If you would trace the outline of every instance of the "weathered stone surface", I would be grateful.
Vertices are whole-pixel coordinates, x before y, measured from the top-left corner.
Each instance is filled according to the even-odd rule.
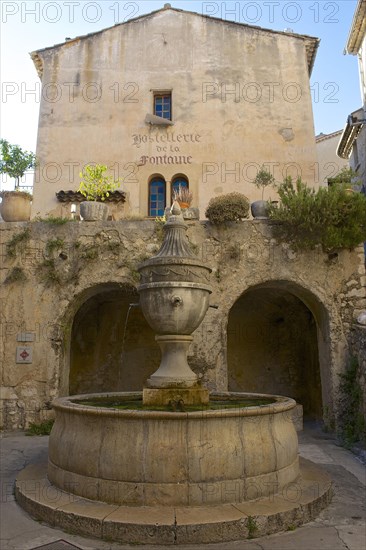
[[[332,550],[360,550],[364,536],[365,516],[366,512],[364,499],[365,467],[351,452],[338,446],[335,440],[318,427],[314,430],[309,430],[309,426],[300,436],[300,454],[303,455],[304,448],[308,449],[307,458],[317,463],[317,457],[323,457],[323,466],[331,476],[336,490],[331,502],[318,518],[310,524],[297,529],[290,521],[284,524],[283,530],[288,532],[279,533],[273,536],[250,540],[241,539],[234,543],[224,542],[209,546],[207,550],[253,550],[258,550],[258,545],[267,550],[308,550],[316,547],[321,539],[323,547]],[[88,547],[100,550],[130,550],[128,544],[97,541],[87,536],[83,537],[66,533],[49,526],[44,522],[34,521],[13,499],[14,480],[19,471],[31,462],[42,460],[47,461],[48,437],[28,437],[19,433],[3,433],[0,447],[3,494],[1,505],[2,528],[1,533],[1,549],[6,550],[32,548],[63,539],[81,548]],[[181,550],[193,550],[189,545],[183,545]],[[157,550],[148,544],[144,548],[151,550]],[[293,492],[289,491],[289,498],[295,496]]]
[[[153,221],[70,223],[60,226],[43,223],[1,223],[0,230],[2,258],[0,275],[2,283],[14,267],[22,267],[26,281],[2,284],[0,294],[2,316],[0,350],[2,360],[1,384],[8,389],[2,401],[2,425],[8,429],[24,428],[31,422],[39,422],[50,415],[50,403],[55,397],[76,392],[141,390],[145,381],[156,369],[160,360],[160,351],[138,308],[131,308],[125,336],[124,331],[129,304],[137,302],[138,264],[151,255],[151,246],[158,248],[161,241]],[[214,270],[209,283],[213,289],[209,309],[202,324],[194,333],[188,356],[188,364],[210,390],[226,391],[232,389],[263,391],[263,381],[272,385],[271,392],[290,394],[304,406],[305,417],[311,410],[300,389],[313,387],[312,400],[322,407],[328,424],[336,416],[339,373],[345,370],[347,356],[364,345],[359,331],[350,339],[356,312],[362,311],[365,298],[347,295],[350,288],[362,295],[365,273],[363,259],[358,251],[340,251],[337,264],[329,262],[327,255],[318,250],[293,255],[289,249],[274,239],[271,222],[249,221],[222,227],[191,221],[188,230],[188,240],[197,244],[197,257]],[[250,306],[266,319],[266,324],[257,324],[250,333],[241,318],[234,325],[229,323],[233,306],[241,296],[257,297]],[[17,334],[26,331],[35,333],[32,365],[17,365],[15,361]],[[6,255],[7,243],[30,228],[30,237],[16,246],[14,257]],[[239,362],[243,349],[250,349],[252,358],[257,357],[255,364]],[[60,248],[50,250],[50,246],[56,239]],[[321,384],[321,396],[314,389]],[[261,335],[261,326],[269,329]],[[251,376],[257,370],[261,377]],[[270,295],[272,306],[267,306]],[[235,349],[240,350],[235,360]]]
[[[207,389],[199,387],[186,388],[188,389],[176,388],[167,388],[163,389],[151,388],[143,388],[143,402],[145,406],[155,406],[170,405],[175,410],[180,410],[184,412],[186,405],[207,405],[209,402],[209,393]]]
[[[212,399],[237,399],[237,407],[189,412],[168,412],[149,410],[127,410],[88,405],[82,397],[55,400],[56,420],[50,436],[48,477],[55,486],[92,500],[100,500],[102,495],[115,504],[125,505],[131,503],[136,506],[171,505],[197,505],[231,503],[234,495],[239,502],[276,492],[296,480],[299,474],[297,436],[290,415],[296,403],[290,399],[272,396],[272,403],[249,407],[240,406],[240,400],[253,398],[250,394],[224,394],[212,396]],[[109,399],[128,402],[130,395],[116,394]],[[112,493],[110,485],[112,479],[121,485]],[[256,488],[256,497],[252,496],[249,487]],[[129,491],[120,491],[124,483]],[[89,398],[92,402],[99,398],[95,395]]]
[[[301,466],[301,476],[296,483],[296,495],[292,483],[278,495],[271,494],[251,502],[194,507],[168,505],[163,507],[155,506],[151,507],[113,506],[99,502],[93,503],[82,498],[72,501],[76,496],[52,488],[46,478],[46,469],[29,467],[22,471],[16,482],[16,496],[21,505],[35,518],[44,520],[71,532],[84,534],[125,543],[156,544],[192,544],[230,541],[262,536],[295,527],[315,517],[329,502],[332,494],[331,483],[329,476],[309,461],[303,460]],[[41,498],[34,491],[34,482],[40,487],[47,487]],[[58,499],[53,498],[55,494],[59,495]]]
[[[358,360],[358,370],[356,383],[359,387],[361,391],[361,395],[360,412],[366,420],[366,326],[358,324],[354,324],[350,333],[350,347],[352,355]]]

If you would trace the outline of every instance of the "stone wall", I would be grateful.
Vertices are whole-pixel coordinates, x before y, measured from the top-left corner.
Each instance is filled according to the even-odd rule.
[[[279,394],[289,394],[303,405],[305,417],[318,418],[322,416],[322,402],[316,322],[311,312],[301,300],[284,289],[264,288],[246,292],[235,304],[230,313],[227,331],[228,337],[227,349],[228,353],[228,363],[229,389],[233,391],[248,391]]]
[[[365,126],[362,126],[360,131],[355,142],[356,148],[354,148],[352,154],[350,158],[350,166],[355,170],[357,170],[358,176],[364,189],[366,189],[366,130]],[[355,153],[357,149],[357,155]]]
[[[117,389],[119,372],[124,372],[122,389],[139,388],[159,359],[152,334],[139,314],[133,311],[124,334],[127,306],[138,301],[135,291],[138,281],[137,264],[157,251],[161,242],[161,231],[155,221],[121,221],[112,222],[69,222],[63,225],[41,222],[1,224],[1,347],[2,425],[7,429],[23,428],[31,422],[39,422],[53,414],[49,406],[54,397],[76,391],[87,391]],[[287,245],[276,242],[271,221],[246,221],[220,227],[193,221],[188,223],[188,237],[194,252],[213,269],[211,305],[203,323],[195,333],[188,360],[210,389],[224,391],[242,382],[241,389],[261,390],[261,380],[266,382],[267,390],[293,395],[301,402],[313,401],[328,422],[336,415],[339,373],[343,371],[352,345],[362,351],[362,341],[349,339],[355,318],[366,307],[364,258],[362,248],[329,256],[318,250],[304,253],[294,253]],[[254,311],[251,332],[239,333],[233,345],[231,315],[239,314],[239,326],[250,327],[251,315],[239,313],[243,304]],[[272,357],[271,322],[276,324],[283,349]],[[235,349],[239,357],[252,357],[246,364],[238,362],[234,369],[230,362]],[[304,378],[309,386],[310,398],[297,393]],[[267,322],[267,331],[260,331],[261,310]],[[255,358],[261,355],[269,371]],[[247,354],[249,340],[251,356]],[[308,345],[307,355],[302,351]]]
[[[350,335],[350,348],[352,356],[356,357],[358,361],[358,371],[357,382],[361,389],[362,394],[361,409],[363,416],[366,421],[366,326],[363,326],[355,324],[352,328]]]
[[[136,304],[139,300],[138,294],[131,289],[123,289],[106,290],[94,296],[84,303],[75,317],[71,338],[69,390],[71,394],[80,394],[96,392],[123,391],[136,391],[140,390],[144,381],[158,368],[160,361],[160,352],[154,338],[154,333],[147,323],[143,316],[141,308],[137,307],[130,308],[130,304]]]

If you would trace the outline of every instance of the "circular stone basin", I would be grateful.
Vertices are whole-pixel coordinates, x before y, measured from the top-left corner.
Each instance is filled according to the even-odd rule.
[[[128,400],[114,397],[109,395],[106,397],[100,395],[95,399],[72,399],[72,402],[77,404],[100,408],[110,408],[120,410],[158,411],[171,413],[174,412],[193,412],[211,410],[236,409],[241,408],[268,405],[273,403],[273,399],[261,397],[252,397],[240,399],[225,399],[215,398],[210,401],[208,405],[204,404],[196,405],[184,405],[184,401],[181,405],[174,404],[158,406],[144,405],[142,396]]]
[[[181,412],[143,409],[141,393],[95,394],[56,399],[53,405],[56,412],[56,420],[50,436],[48,474],[51,483],[64,490],[94,500],[129,506],[213,505],[251,500],[279,492],[299,476],[297,435],[292,420],[292,410],[296,404],[294,400],[285,397],[256,394],[236,393],[210,394],[211,407]],[[111,403],[118,403],[118,407],[111,407]]]

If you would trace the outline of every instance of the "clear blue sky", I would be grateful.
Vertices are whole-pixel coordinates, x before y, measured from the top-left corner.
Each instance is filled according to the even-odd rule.
[[[38,76],[28,53],[64,41],[66,37],[73,37],[93,32],[126,20],[163,7],[164,1],[100,0],[96,2],[87,0],[51,1],[1,1],[1,73],[2,87],[0,136],[26,149],[35,151],[39,105],[39,98],[30,91],[41,89]],[[343,128],[349,113],[361,106],[357,60],[356,56],[342,55],[358,0],[296,0],[216,1],[170,0],[171,6],[277,30],[292,29],[297,33],[319,37],[321,41],[311,79],[315,128],[316,133],[329,133]]]

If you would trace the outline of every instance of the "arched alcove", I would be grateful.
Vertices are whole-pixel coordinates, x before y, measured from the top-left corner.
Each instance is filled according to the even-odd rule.
[[[244,391],[284,395],[295,398],[298,403],[303,405],[305,417],[316,419],[321,418],[323,413],[323,403],[322,380],[326,366],[326,315],[320,303],[306,291],[302,291],[284,282],[274,282],[251,288],[239,297],[230,310],[227,331],[228,384],[230,391]]]
[[[108,285],[97,288],[95,292],[90,292],[79,308],[74,317],[71,334],[70,355],[69,390],[70,395],[86,393],[116,391],[130,391],[141,390],[146,379],[158,368],[160,360],[160,351],[155,341],[154,334],[147,323],[140,308],[135,305],[129,305],[138,303],[138,294],[133,287],[118,288]]]

